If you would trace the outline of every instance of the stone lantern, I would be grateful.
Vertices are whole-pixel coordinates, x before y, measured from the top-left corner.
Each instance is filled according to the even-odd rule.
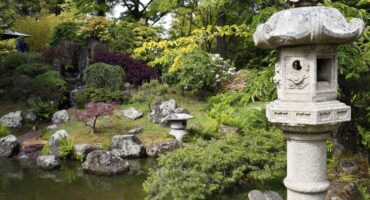
[[[188,119],[192,119],[194,117],[190,115],[185,113],[179,113],[177,114],[172,114],[167,117],[166,118],[165,120],[169,122],[171,130],[170,130],[169,134],[175,136],[175,138],[179,141],[181,141],[184,136],[188,134],[188,131],[186,130],[187,122]]]
[[[349,121],[351,117],[351,111],[350,107],[336,100],[337,94],[337,74],[338,68],[336,51],[339,44],[349,43],[354,41],[362,35],[365,26],[363,21],[359,19],[352,19],[348,24],[343,15],[337,9],[319,6],[315,6],[317,0],[289,0],[295,8],[284,10],[274,14],[267,22],[258,26],[254,36],[254,40],[257,47],[268,49],[277,49],[278,57],[275,67],[275,75],[273,79],[278,91],[278,99],[266,105],[266,114],[269,121],[282,129],[287,141],[287,176],[283,182],[288,190],[288,200],[324,200],[330,184],[326,178],[326,141],[341,122]]]

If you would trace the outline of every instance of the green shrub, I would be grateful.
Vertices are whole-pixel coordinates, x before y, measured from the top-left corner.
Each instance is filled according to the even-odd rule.
[[[78,24],[75,22],[71,21],[67,21],[59,24],[55,27],[53,35],[51,39],[50,44],[53,47],[57,47],[62,41],[66,41],[77,42],[77,38]]]
[[[53,114],[57,111],[57,107],[55,103],[51,101],[46,101],[34,100],[30,99],[28,103],[30,104],[31,108],[30,110],[34,112],[39,120],[42,121],[50,121],[51,118]]]
[[[102,88],[107,89],[112,91],[121,90],[123,86],[124,79],[124,73],[123,69],[119,66],[115,66],[104,63],[95,63],[95,64],[88,66],[85,71],[84,76],[84,81],[89,88]]]
[[[113,103],[117,103],[121,104],[125,101],[125,97],[122,91],[111,91],[99,88],[87,88],[87,89],[75,95],[74,100],[78,108],[84,108],[86,104],[92,101],[95,102]]]
[[[176,73],[180,85],[186,89],[194,93],[199,92],[197,91],[207,90],[212,92],[217,90],[222,82],[229,79],[229,78],[234,71],[234,69],[229,62],[225,61],[217,55],[209,54],[203,51],[197,50],[185,55],[181,59],[181,65],[179,69]]]
[[[41,100],[42,101],[52,101],[58,106],[63,101],[65,97],[65,93],[67,92],[67,85],[60,75],[59,72],[55,71],[48,71],[46,72],[35,77],[36,78],[32,80],[32,94],[33,98],[37,97],[36,98]]]
[[[72,139],[68,137],[64,137],[59,141],[58,146],[59,155],[64,158],[68,158],[72,155],[73,151],[73,146],[74,144]]]
[[[247,177],[263,180],[272,177],[275,172],[282,171],[285,167],[285,154],[284,139],[282,134],[274,129],[269,132],[262,130],[253,130],[244,137],[236,136],[231,136],[221,140],[206,142],[202,141],[194,144],[187,145],[183,148],[159,158],[158,169],[155,171],[151,171],[149,177],[144,184],[144,189],[148,195],[147,199],[155,200],[164,199],[184,200],[201,199],[209,199],[242,182]]]
[[[36,77],[36,76],[44,73],[50,70],[52,70],[52,67],[49,65],[42,63],[29,63],[31,64],[26,63],[28,64],[23,64],[17,67],[14,73],[15,78],[19,78],[19,76],[24,75],[26,75],[32,77]]]
[[[1,72],[14,70],[21,65],[24,64],[38,63],[42,62],[41,56],[39,54],[33,53],[28,53],[22,54],[18,53],[14,53],[3,57],[1,57],[0,64],[0,68]]]
[[[154,102],[158,100],[158,97],[163,96],[167,94],[169,89],[169,85],[165,83],[161,84],[158,80],[151,80],[150,82],[142,84],[139,88],[138,92],[136,93],[132,96],[131,101],[136,102],[147,102],[149,110],[151,110],[152,102]]]
[[[11,134],[11,130],[7,127],[1,124],[0,125],[0,138],[2,138],[6,136]]]

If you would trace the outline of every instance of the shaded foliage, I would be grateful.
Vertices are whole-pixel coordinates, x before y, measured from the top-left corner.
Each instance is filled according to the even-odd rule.
[[[96,52],[95,59],[98,62],[102,62],[107,63],[113,65],[118,65],[122,67],[124,69],[125,73],[126,81],[130,83],[135,84],[137,85],[149,80],[158,78],[159,76],[159,72],[157,68],[152,68],[145,64],[145,63],[135,59],[126,54],[120,53],[116,53],[100,50]]]

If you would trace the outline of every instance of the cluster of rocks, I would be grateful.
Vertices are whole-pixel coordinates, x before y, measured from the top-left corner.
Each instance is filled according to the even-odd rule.
[[[94,150],[87,154],[86,160],[82,163],[82,168],[87,172],[98,175],[113,175],[120,174],[126,172],[130,169],[130,165],[127,159],[143,158],[147,156],[151,157],[155,157],[177,149],[182,145],[175,140],[162,142],[156,144],[152,144],[145,148],[140,140],[134,135],[115,135],[112,139],[112,143],[108,151],[105,151],[101,149],[97,150]]]
[[[16,129],[22,127],[23,123],[32,123],[36,121],[37,117],[35,113],[31,111],[21,112],[23,111],[14,111],[16,112],[11,112],[5,115],[0,118],[0,124],[1,124],[9,128]],[[60,110],[62,111],[58,111],[53,114],[52,119],[53,126],[57,126],[54,124],[57,124],[69,121],[68,111],[64,110]]]
[[[113,136],[111,145],[108,150],[103,150],[103,146],[101,143],[93,144],[77,144],[73,146],[73,158],[83,161],[82,166],[83,170],[89,173],[100,175],[114,175],[121,174],[128,171],[130,168],[130,163],[125,159],[132,159],[150,157],[155,157],[177,149],[181,147],[181,145],[177,140],[172,140],[150,144],[146,149],[140,140],[136,135],[130,134],[132,135],[117,135]],[[58,130],[52,135],[48,141],[49,151],[49,155],[41,155],[37,157],[36,162],[41,169],[48,170],[58,169],[60,166],[59,158],[63,155],[60,155],[60,145],[62,140],[69,137],[69,133],[65,130]],[[17,139],[13,136],[9,136],[0,140],[0,155],[9,156],[13,155],[16,150],[18,143]],[[142,128],[130,130],[137,133],[142,131]]]
[[[169,127],[171,125],[170,124],[167,119],[167,117],[171,115],[171,114],[186,113],[184,109],[177,106],[177,104],[175,100],[173,99],[171,99],[167,101],[160,101],[155,104],[149,116],[150,121],[159,124],[163,126]]]

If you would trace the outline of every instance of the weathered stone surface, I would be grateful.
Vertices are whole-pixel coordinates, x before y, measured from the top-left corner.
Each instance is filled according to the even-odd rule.
[[[282,197],[279,196],[279,194],[273,191],[269,191],[263,192],[257,190],[253,190],[249,192],[248,195],[249,200],[283,200]]]
[[[145,129],[141,127],[137,127],[137,128],[132,129],[128,131],[128,134],[133,135],[137,135],[143,132],[144,130]]]
[[[105,152],[101,150],[97,150],[90,152],[87,156],[86,160],[82,165],[83,170],[84,170],[90,173],[98,175],[114,175],[121,174],[129,170],[129,166],[128,162],[117,156],[111,152],[110,151],[106,152]]]
[[[228,126],[224,124],[220,124],[220,126],[218,128],[218,132],[221,133],[225,134],[226,135],[237,134],[239,131],[239,129],[235,127]]]
[[[175,140],[169,140],[171,141],[166,141],[158,143],[153,143],[149,145],[146,149],[146,152],[149,157],[157,157],[160,155],[168,153],[166,152],[171,152],[181,147],[181,143],[179,141]]]
[[[21,111],[15,111],[17,112],[12,112],[5,115],[0,118],[0,123],[9,128],[17,128],[21,127],[23,119]]]
[[[112,143],[110,148],[112,152],[113,153],[117,156],[124,158],[139,158],[145,155],[145,150],[141,142],[136,136],[132,135],[114,135],[112,139]]]
[[[63,139],[68,137],[69,135],[67,131],[63,130],[57,130],[59,131],[55,132],[49,140],[48,143],[51,155],[59,156],[59,142]]]
[[[22,114],[24,115],[23,118],[24,118],[26,122],[35,122],[37,118],[36,114],[34,112],[30,111],[31,112],[26,112]]]
[[[95,150],[102,150],[103,148],[102,144],[100,143],[96,144],[77,144],[73,146],[73,153],[75,158],[80,159],[85,159],[88,153],[89,153]]]
[[[347,183],[339,182],[336,182],[332,183],[330,188],[326,197],[326,200],[356,200],[361,199],[358,190],[355,185],[354,183]]]
[[[17,138],[13,135],[9,135],[0,139],[0,157],[9,157],[13,155],[18,151],[18,147],[19,147]]]
[[[52,118],[52,122],[53,124],[57,124],[65,122],[68,122],[69,120],[69,116],[67,111],[65,110],[60,110],[53,114]]]
[[[163,126],[168,126],[170,125],[166,119],[166,117],[174,113],[178,109],[177,106],[176,101],[173,99],[171,99],[167,101],[160,101],[155,104],[153,109],[149,117],[152,122],[157,123]]]
[[[55,169],[60,167],[60,163],[59,162],[56,158],[55,156],[51,155],[40,155],[36,160],[37,166],[41,168],[42,169],[46,170],[50,170]]]
[[[53,125],[49,125],[47,128],[47,130],[52,130],[57,129],[58,126],[55,124],[51,124]]]
[[[339,173],[350,174],[354,174],[358,172],[359,170],[359,166],[356,162],[346,161],[341,161],[339,164]]]
[[[142,112],[137,109],[133,107],[131,107],[129,108],[121,111],[121,112],[124,117],[135,120],[143,116],[143,112]]]
[[[264,48],[275,48],[285,46],[311,44],[340,44],[353,42],[361,36],[364,30],[365,24],[361,19],[354,18],[347,24],[345,17],[335,8],[324,7],[318,6],[320,7],[303,7],[287,9],[274,14],[267,22],[258,26],[254,35],[254,41],[257,47]]]

